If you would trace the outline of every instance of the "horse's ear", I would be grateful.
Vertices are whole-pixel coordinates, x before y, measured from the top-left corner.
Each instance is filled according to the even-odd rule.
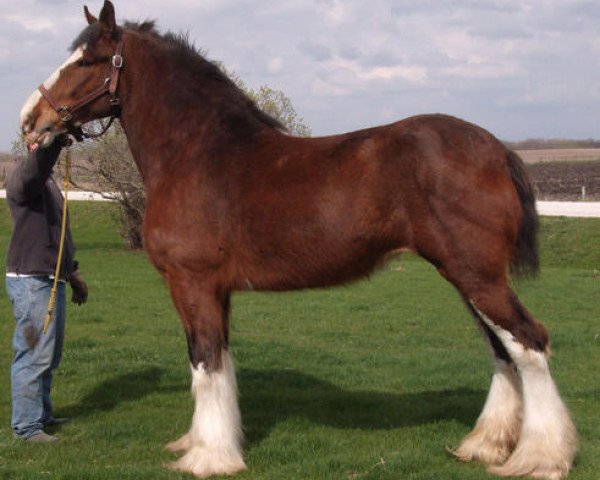
[[[87,6],[84,6],[84,13],[87,21],[89,25],[90,25],[98,21],[98,19],[90,13]]]
[[[99,16],[99,20],[104,30],[111,34],[115,32],[117,27],[116,28],[115,10],[113,4],[109,0],[105,0],[105,2]]]

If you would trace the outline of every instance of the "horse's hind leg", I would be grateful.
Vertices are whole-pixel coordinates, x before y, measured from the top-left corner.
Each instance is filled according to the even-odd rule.
[[[458,286],[475,312],[499,341],[507,355],[514,364],[521,381],[523,400],[522,422],[518,441],[513,452],[502,466],[491,466],[489,472],[504,476],[530,476],[535,478],[560,479],[568,474],[577,449],[576,431],[568,412],[561,399],[549,371],[547,359],[548,339],[546,330],[523,307],[502,276],[500,280],[493,282],[488,278]],[[508,389],[496,389],[497,402],[501,403],[501,393],[509,392],[506,402],[508,415],[514,419],[514,396],[519,383]],[[494,409],[497,423],[501,422],[501,407]],[[505,384],[514,382],[505,378]]]
[[[241,419],[237,401],[237,391],[234,367],[228,348],[228,328],[229,294],[219,294],[216,289],[208,288],[192,281],[192,279],[168,278],[173,300],[182,319],[188,342],[188,347],[192,376],[192,392],[195,402],[195,407],[190,430],[178,440],[167,445],[168,450],[185,452],[181,458],[169,466],[174,469],[194,474],[199,477],[207,477],[213,475],[233,474],[246,468],[242,455],[241,442],[242,438]]]
[[[475,428],[463,440],[457,449],[451,452],[462,461],[478,461],[491,465],[496,465],[504,463],[512,452],[518,441],[522,423],[522,394],[521,381],[518,375],[515,364],[497,336],[479,315],[477,311],[467,301],[467,305],[482,331],[491,352],[494,369],[491,385],[484,407],[476,423]]]

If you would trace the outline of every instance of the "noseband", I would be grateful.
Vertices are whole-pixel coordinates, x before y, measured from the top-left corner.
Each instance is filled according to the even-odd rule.
[[[69,132],[80,142],[84,137],[89,138],[94,138],[98,137],[106,132],[114,120],[120,113],[120,99],[117,91],[120,73],[125,61],[122,56],[123,44],[122,38],[117,45],[116,51],[111,60],[111,67],[109,76],[105,78],[103,84],[70,106],[64,105],[59,105],[53,99],[50,93],[42,83],[38,88],[39,92],[48,102],[55,111]],[[95,134],[84,132],[81,127],[75,127],[71,122],[74,112],[105,94],[109,94],[109,101],[113,112],[108,123],[99,133]]]

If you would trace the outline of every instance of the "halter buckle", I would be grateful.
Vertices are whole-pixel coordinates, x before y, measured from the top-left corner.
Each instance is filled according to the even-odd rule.
[[[67,123],[71,121],[72,119],[72,114],[67,106],[61,106],[57,111],[57,113],[60,119],[63,123]]]
[[[122,67],[124,63],[124,60],[122,56],[118,54],[114,54],[112,58],[112,66],[117,69],[123,68]]]

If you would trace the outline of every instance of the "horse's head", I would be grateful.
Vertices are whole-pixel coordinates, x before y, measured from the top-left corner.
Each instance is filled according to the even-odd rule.
[[[53,142],[56,135],[75,130],[84,123],[114,114],[118,104],[118,97],[116,91],[120,69],[123,62],[121,55],[122,41],[122,31],[116,24],[114,7],[110,1],[106,0],[98,19],[84,7],[85,15],[88,25],[71,45],[72,54],[29,98],[21,110],[21,129],[28,143],[46,147]]]

